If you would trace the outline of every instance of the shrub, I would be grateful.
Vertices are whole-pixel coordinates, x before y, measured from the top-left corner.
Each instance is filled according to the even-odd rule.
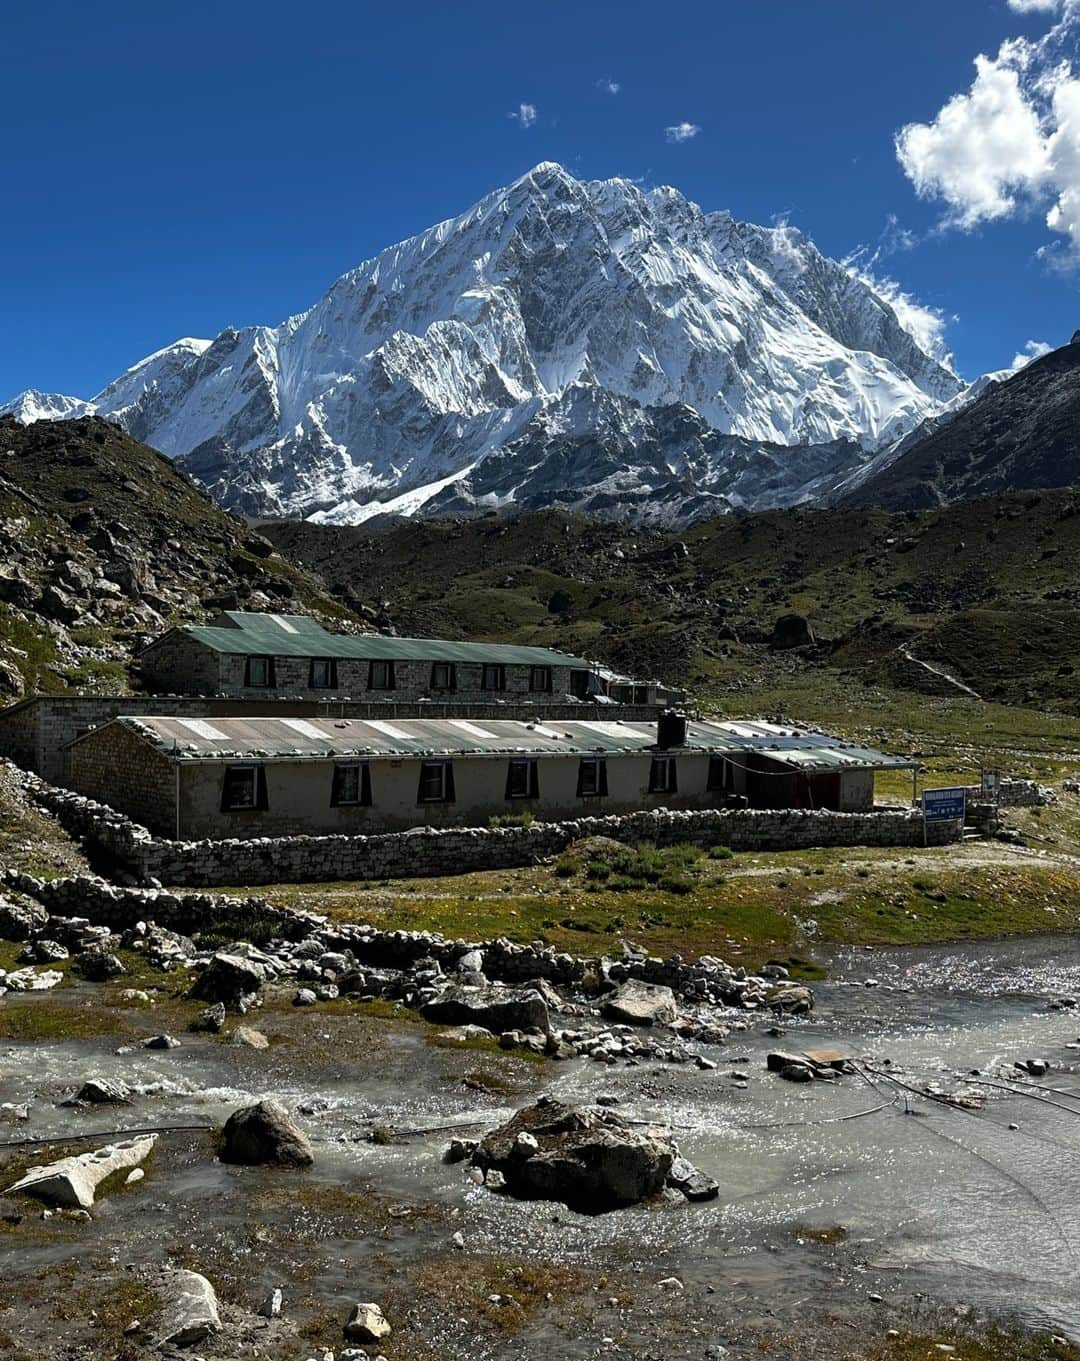
[[[734,857],[734,853],[730,847],[723,845],[715,845],[710,847],[707,853],[709,859],[716,860],[726,860]]]
[[[580,867],[578,862],[571,858],[567,857],[563,857],[557,861],[553,869],[554,875],[559,878],[570,878],[575,876]]]

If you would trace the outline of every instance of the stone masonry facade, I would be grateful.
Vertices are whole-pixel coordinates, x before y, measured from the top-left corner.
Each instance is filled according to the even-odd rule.
[[[146,829],[102,803],[50,786],[35,776],[19,772],[29,797],[54,813],[65,828],[120,862],[142,881],[191,886],[409,878],[518,867],[550,859],[584,836],[604,836],[629,844],[728,846],[735,850],[793,850],[845,846],[912,846],[947,843],[960,837],[957,824],[924,824],[919,810],[879,809],[864,813],[838,813],[822,810],[660,810],[555,822],[535,822],[528,826],[428,829],[368,836],[300,836],[262,839],[179,842],[156,838]]]

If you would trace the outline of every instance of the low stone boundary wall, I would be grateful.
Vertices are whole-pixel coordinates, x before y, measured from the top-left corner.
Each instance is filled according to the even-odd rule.
[[[151,922],[186,936],[206,929],[235,930],[242,936],[244,927],[255,924],[286,940],[299,941],[325,925],[325,917],[291,908],[274,906],[261,897],[237,898],[206,893],[176,894],[161,890],[117,886],[97,877],[85,876],[46,880],[11,870],[0,872],[0,884],[34,899],[53,916],[83,918],[118,933],[134,928],[140,922]]]
[[[55,814],[69,833],[83,837],[127,866],[140,880],[187,886],[240,885],[436,876],[522,866],[553,857],[581,838],[600,835],[628,844],[728,846],[735,850],[794,850],[846,846],[913,846],[944,843],[959,838],[959,828],[948,823],[925,826],[918,810],[881,809],[863,813],[838,813],[822,810],[760,810],[750,809],[658,810],[500,828],[430,828],[368,836],[321,836],[178,842],[154,838],[148,830],[110,808],[21,772],[28,795]]]
[[[1001,781],[999,788],[998,807],[1024,807],[1043,806],[1055,801],[1056,795],[1052,789],[1039,785],[1037,781],[1030,779],[1012,779]],[[986,803],[990,802],[981,785],[964,786],[968,803]]]
[[[200,893],[176,894],[161,890],[120,887],[87,875],[46,881],[17,871],[0,873],[1,885],[37,901],[52,917],[82,920],[120,934],[143,922],[188,935],[208,929],[245,940],[254,924],[285,940],[318,942],[305,956],[316,961],[322,951],[351,955],[360,967],[407,971],[422,961],[434,959],[446,975],[454,976],[465,956],[479,953],[485,977],[509,986],[542,980],[561,987],[576,986],[592,973],[609,985],[631,978],[667,986],[688,999],[720,992],[726,1002],[745,1005],[747,993],[760,992],[763,980],[707,955],[696,962],[633,953],[616,960],[593,956],[577,957],[538,941],[523,945],[504,939],[473,941],[447,938],[438,933],[386,930],[362,923],[330,926],[324,917],[294,909],[274,907],[262,897],[238,898]]]

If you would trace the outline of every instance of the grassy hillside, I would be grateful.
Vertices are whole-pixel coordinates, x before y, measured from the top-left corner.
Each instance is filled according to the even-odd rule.
[[[692,686],[699,694],[732,709],[760,708],[793,692],[812,706],[818,693],[857,699],[865,687],[950,700],[1031,705],[1080,716],[1080,491],[1066,490],[985,498],[930,511],[891,513],[867,509],[796,510],[714,519],[677,535],[638,530],[556,512],[466,521],[401,523],[368,529],[292,524],[268,526],[264,531],[284,555],[318,572],[346,604],[383,609],[401,633],[436,634],[538,643],[596,656],[621,667]],[[807,618],[816,641],[792,649],[773,646],[775,621],[790,612]]]
[[[0,419],[0,702],[28,690],[59,691],[72,688],[119,692],[127,687],[126,661],[144,642],[175,620],[206,617],[207,611],[235,604],[257,609],[287,609],[348,616],[308,571],[295,569],[241,521],[221,511],[165,458],[101,419],[43,423],[22,427],[9,417]]]

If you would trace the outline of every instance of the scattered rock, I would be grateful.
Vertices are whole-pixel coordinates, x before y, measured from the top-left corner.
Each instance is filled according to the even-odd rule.
[[[167,1273],[164,1289],[163,1319],[156,1345],[163,1346],[189,1347],[205,1341],[221,1329],[216,1293],[210,1282],[201,1274],[187,1270],[174,1270]]]
[[[168,1050],[180,1047],[181,1043],[180,1040],[168,1034],[163,1033],[158,1035],[152,1036],[143,1041],[143,1047],[150,1050]]]
[[[192,1021],[189,1028],[193,1031],[215,1033],[220,1033],[224,1026],[226,1018],[226,1009],[224,1003],[218,1002],[204,1009],[194,1021]]]
[[[678,1012],[674,994],[670,988],[630,979],[621,986],[615,995],[604,1002],[602,1012],[607,1019],[623,1024],[646,1026],[657,1024],[671,1024],[676,1020]]]
[[[276,1318],[280,1316],[283,1302],[283,1292],[281,1288],[274,1288],[265,1299],[258,1310],[260,1316],[268,1318]]]
[[[123,1083],[106,1079],[89,1079],[79,1089],[73,1098],[74,1102],[97,1104],[127,1104],[130,1099],[130,1091]]]
[[[514,990],[495,987],[482,988],[453,987],[421,1007],[420,1016],[432,1023],[451,1026],[477,1025],[498,1034],[507,1031],[537,1029],[548,1035],[551,1029],[548,1006],[539,993],[531,989]]]
[[[266,968],[256,960],[232,952],[217,951],[191,990],[190,996],[212,1003],[221,1003],[234,1009],[238,1008],[243,1000],[257,993],[266,980]]]
[[[268,1050],[270,1043],[268,1037],[261,1032],[251,1027],[240,1025],[233,1027],[226,1036],[226,1042],[230,1045],[258,1050]]]
[[[374,1303],[357,1303],[344,1327],[344,1335],[346,1340],[351,1342],[368,1343],[378,1342],[392,1332],[392,1328],[378,1305]]]
[[[271,1098],[234,1112],[225,1123],[222,1136],[221,1160],[225,1162],[250,1165],[309,1166],[315,1161],[309,1138],[294,1121],[281,1103]]]

